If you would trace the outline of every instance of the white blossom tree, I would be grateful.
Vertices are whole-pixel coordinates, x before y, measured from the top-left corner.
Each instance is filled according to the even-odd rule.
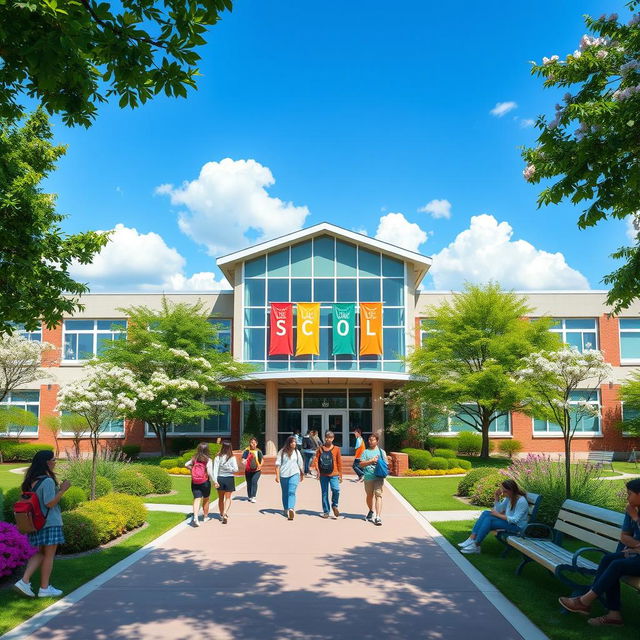
[[[129,370],[109,364],[92,362],[84,367],[85,375],[82,379],[62,387],[58,394],[58,410],[62,412],[70,412],[82,417],[86,422],[86,431],[91,443],[92,453],[92,466],[90,498],[95,499],[96,470],[99,438],[102,431],[109,422],[120,418],[127,413],[135,410],[137,398],[144,393]]]
[[[564,443],[566,486],[566,496],[571,497],[571,476],[570,472],[572,439],[581,420],[598,415],[598,408],[593,403],[599,388],[604,382],[611,379],[613,372],[612,366],[606,362],[601,351],[595,350],[587,350],[582,353],[574,347],[567,347],[558,351],[534,353],[523,360],[524,367],[518,372],[518,379],[527,386],[529,396],[522,410],[526,413],[538,419],[545,419],[558,425],[561,430]],[[579,401],[572,399],[572,393],[579,389],[588,391]]]

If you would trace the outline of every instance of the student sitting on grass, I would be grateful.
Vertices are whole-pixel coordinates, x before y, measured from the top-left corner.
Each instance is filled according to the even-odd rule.
[[[606,554],[601,560],[593,583],[590,590],[585,594],[579,597],[560,597],[559,602],[566,610],[587,616],[590,612],[590,606],[597,598],[603,598],[608,609],[607,615],[589,618],[587,622],[593,626],[622,626],[623,622],[620,611],[621,605],[620,578],[624,576],[640,576],[640,479],[633,479],[626,484],[628,501],[620,539],[624,547],[620,552]]]
[[[494,509],[490,511],[483,511],[476,522],[468,539],[458,545],[463,554],[477,554],[481,552],[480,545],[489,532],[495,530],[505,530],[511,533],[518,533],[528,523],[528,504],[525,492],[519,488],[516,482],[511,479],[506,479],[496,491]]]

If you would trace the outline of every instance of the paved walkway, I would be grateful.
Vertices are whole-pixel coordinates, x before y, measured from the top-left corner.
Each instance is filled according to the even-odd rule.
[[[246,502],[243,487],[234,500],[227,526],[215,520],[195,529],[185,526],[146,556],[26,637],[45,640],[137,640],[200,639],[231,640],[334,639],[423,638],[431,640],[518,640],[523,638],[487,598],[501,599],[493,587],[485,585],[487,596],[477,588],[442,547],[426,532],[430,526],[386,489],[383,527],[377,527],[363,520],[363,486],[346,480],[342,486],[340,518],[324,520],[318,516],[320,493],[318,482],[307,478],[299,489],[299,512],[292,523],[273,508],[279,505],[279,487],[269,475],[261,479],[257,505]]]

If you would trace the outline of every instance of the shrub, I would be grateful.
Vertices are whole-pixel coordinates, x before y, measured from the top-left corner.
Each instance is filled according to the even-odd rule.
[[[80,513],[90,518],[95,524],[98,537],[99,543],[103,544],[121,535],[126,529],[128,517],[122,508],[106,501],[108,497],[98,500],[84,503],[75,510],[76,513]]]
[[[402,475],[407,476],[419,476],[419,477],[456,475],[465,473],[465,470],[461,468],[451,468],[453,469],[439,470],[409,470]]]
[[[175,467],[167,470],[169,474],[176,475],[190,475],[190,470],[184,467]]]
[[[16,501],[20,499],[22,492],[20,487],[13,487],[6,492],[4,496],[4,520],[9,523],[15,522],[13,511],[13,508]]]
[[[60,501],[60,505],[61,511],[69,511],[76,508],[80,504],[86,501],[88,496],[87,492],[83,488],[72,486],[64,493]]]
[[[451,437],[443,437],[429,436],[427,444],[430,450],[441,449],[447,449],[456,452],[458,447],[458,442],[459,436]]]
[[[127,444],[129,445],[123,445],[121,448],[122,453],[128,458],[132,460],[137,459],[140,453],[141,449],[140,445]]]
[[[38,444],[20,443],[16,441],[6,441],[2,440],[0,443],[0,451],[4,460],[5,461],[30,462],[38,451],[44,450],[53,451],[54,447],[52,445],[42,444]]]
[[[470,502],[476,506],[493,507],[495,500],[495,493],[498,488],[505,479],[503,474],[493,469],[491,474],[489,474],[480,479],[474,484],[470,494]]]
[[[65,539],[65,543],[59,548],[62,553],[77,553],[89,550],[96,547],[100,544],[97,525],[90,515],[76,509],[74,510],[62,513],[63,529]]]
[[[456,454],[454,450],[442,448],[434,449],[433,456],[449,459],[451,458],[451,459],[455,458]]]
[[[4,494],[2,489],[0,489],[0,521],[4,521]]]
[[[175,458],[166,458],[161,460],[159,465],[161,468],[170,469],[174,467],[182,465],[181,457],[177,457]]]
[[[472,488],[475,483],[482,478],[495,472],[495,469],[488,467],[480,467],[471,470],[459,483],[457,492],[459,496],[469,496]]]
[[[134,469],[148,479],[152,485],[154,493],[162,494],[171,493],[172,487],[171,478],[166,470],[156,466],[140,465],[136,465]]]
[[[446,458],[438,457],[434,457],[429,460],[428,468],[434,470],[445,470],[449,468],[448,461]]]
[[[518,453],[522,450],[523,446],[521,442],[512,438],[511,440],[503,440],[499,443],[498,448],[500,452],[512,459],[514,454]]]
[[[60,465],[59,476],[63,479],[69,480],[73,486],[80,486],[89,492],[92,469],[92,460],[84,458],[74,458],[66,460]],[[120,472],[129,467],[129,464],[121,460],[115,460],[98,458],[96,462],[96,474],[105,478],[114,486]]]
[[[447,460],[448,461],[448,465],[450,469],[455,468],[462,469],[466,471],[470,470],[472,466],[469,461],[456,458],[452,458]]]
[[[401,451],[408,455],[410,468],[416,470],[425,469],[429,469],[429,462],[432,458],[430,452],[420,449],[410,448],[406,448]]]
[[[133,469],[127,469],[120,472],[113,486],[116,492],[140,496],[153,493],[153,485],[144,475]]]
[[[147,511],[141,498],[129,495],[117,493],[112,493],[101,499],[100,503],[107,505],[110,508],[119,509],[125,514],[126,518],[125,527],[127,531],[131,530],[140,526],[146,521]]]
[[[196,438],[184,436],[177,437],[173,437],[169,439],[169,446],[172,452],[180,454],[190,449],[194,449],[199,444],[200,440]]]
[[[458,439],[458,444],[457,453],[464,455],[479,455],[481,451],[482,437],[480,433],[465,432],[461,432]]]
[[[29,544],[27,536],[19,532],[15,525],[7,523],[0,523],[0,578],[12,575],[15,570],[25,564],[29,558],[38,551]]]

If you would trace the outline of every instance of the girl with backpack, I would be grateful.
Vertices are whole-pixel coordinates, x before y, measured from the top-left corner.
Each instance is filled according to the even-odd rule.
[[[302,451],[304,462],[304,472],[306,476],[310,476],[310,466],[317,449],[321,444],[321,443],[317,436],[317,432],[312,429],[307,432],[302,441]]]
[[[366,500],[368,511],[366,518],[367,522],[372,522],[378,526],[382,525],[381,515],[382,507],[382,499],[384,483],[384,474],[388,472],[388,468],[385,470],[383,465],[377,465],[381,457],[384,463],[387,463],[387,456],[385,451],[378,446],[379,442],[379,437],[375,434],[371,434],[368,439],[368,448],[362,452],[359,461],[359,465],[362,469]]]
[[[294,519],[297,487],[304,478],[303,460],[297,445],[297,441],[295,436],[289,436],[286,441],[282,449],[278,452],[275,463],[276,473],[275,481],[281,484],[282,502],[285,515],[290,521]]]
[[[56,461],[52,451],[39,451],[34,456],[30,466],[25,474],[21,489],[24,493],[32,492],[36,494],[41,513],[45,518],[43,527],[27,535],[32,546],[38,548],[38,552],[28,560],[22,579],[15,583],[14,589],[28,597],[36,597],[30,585],[30,579],[35,571],[40,567],[40,586],[37,597],[57,597],[62,595],[62,591],[52,586],[49,581],[53,566],[57,546],[64,543],[63,526],[59,501],[70,486],[70,482],[66,480],[59,485],[54,470]]]
[[[214,478],[213,473],[213,466],[210,455],[208,443],[200,443],[197,448],[196,454],[191,460],[186,462],[184,466],[191,470],[191,487],[193,498],[193,517],[191,525],[195,527],[199,527],[198,516],[201,502],[202,502],[203,518],[203,522],[207,522],[209,513],[211,486],[211,480]]]
[[[263,453],[258,447],[258,443],[255,437],[250,438],[249,445],[242,454],[242,458],[245,462],[245,476],[247,487],[247,493],[249,501],[255,504],[256,500],[258,481],[261,475],[261,467],[263,460]]]
[[[222,520],[222,524],[227,524],[232,494],[235,490],[235,480],[234,475],[238,470],[237,462],[232,449],[231,443],[226,440],[222,442],[222,448],[214,459],[213,470],[213,475],[214,481],[218,494],[218,500],[219,512]]]
[[[325,442],[317,450],[312,465],[318,472],[318,477],[321,487],[322,506],[323,510],[322,517],[326,519],[330,517],[329,489],[331,489],[331,508],[336,519],[340,514],[338,507],[340,491],[340,483],[342,483],[342,472],[340,448],[333,444],[335,436],[333,432],[329,430],[325,434]]]

